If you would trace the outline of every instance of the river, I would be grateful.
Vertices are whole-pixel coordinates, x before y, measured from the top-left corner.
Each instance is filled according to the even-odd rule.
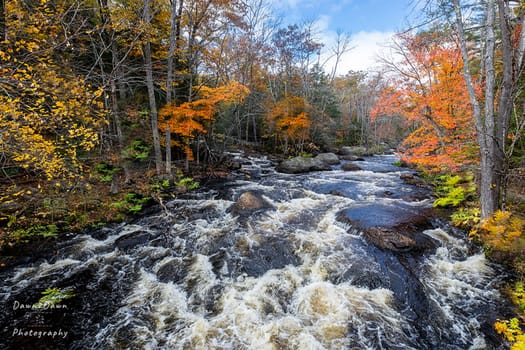
[[[0,349],[296,349],[506,349],[492,329],[491,323],[502,313],[504,301],[497,289],[504,277],[501,268],[488,262],[480,251],[470,244],[463,233],[436,217],[429,218],[416,234],[433,243],[423,249],[404,251],[384,249],[372,244],[354,222],[369,226],[390,224],[405,213],[428,213],[432,205],[430,190],[402,181],[402,174],[413,176],[410,170],[394,166],[395,156],[384,155],[367,158],[359,164],[361,171],[344,171],[337,165],[330,171],[291,175],[276,173],[271,162],[264,158],[252,158],[245,162],[237,178],[204,186],[199,190],[167,203],[165,209],[158,209],[132,222],[106,226],[59,243],[52,255],[1,272],[0,302],[4,311],[0,319]],[[57,302],[53,308],[31,308],[49,286],[71,291],[75,296]],[[233,210],[236,200],[245,192],[256,193],[265,203],[259,210]]]

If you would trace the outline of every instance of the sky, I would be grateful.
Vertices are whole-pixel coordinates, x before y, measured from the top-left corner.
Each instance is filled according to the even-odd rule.
[[[302,23],[306,21],[314,21],[318,39],[325,45],[324,52],[321,57],[321,63],[328,55],[329,49],[334,46],[338,31],[350,34],[352,50],[345,54],[338,66],[337,74],[345,74],[350,70],[374,70],[377,66],[377,56],[386,50],[385,46],[394,33],[407,27],[407,19],[412,13],[412,6],[413,0],[331,0],[279,0],[274,3],[277,12],[282,15],[284,24]],[[330,72],[331,62],[328,62],[325,69]]]

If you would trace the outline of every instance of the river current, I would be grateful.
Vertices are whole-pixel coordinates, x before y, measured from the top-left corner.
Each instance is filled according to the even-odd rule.
[[[470,245],[464,233],[451,227],[443,219],[431,218],[419,234],[435,242],[431,248],[415,252],[399,252],[380,248],[365,239],[363,232],[350,221],[341,219],[341,214],[350,209],[361,222],[384,224],[400,213],[423,212],[432,206],[430,190],[402,181],[403,174],[412,174],[410,170],[394,166],[395,156],[385,155],[366,158],[358,164],[363,170],[347,172],[336,166],[330,171],[291,175],[277,173],[268,159],[252,158],[245,162],[236,179],[207,186],[167,203],[165,208],[154,211],[134,221],[100,228],[58,244],[52,256],[1,272],[0,302],[4,311],[0,319],[0,349],[29,349],[317,349],[506,349],[492,329],[492,323],[501,312],[503,302],[497,288],[503,279],[500,267],[489,263],[480,251]],[[51,286],[75,295],[57,302],[53,308],[34,308],[42,292]],[[266,205],[259,210],[238,212],[232,209],[236,200],[246,191],[260,195]]]

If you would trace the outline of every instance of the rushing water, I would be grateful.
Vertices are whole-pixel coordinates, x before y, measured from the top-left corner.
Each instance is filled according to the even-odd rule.
[[[408,170],[393,166],[394,156],[378,156],[359,163],[363,171],[345,172],[336,167],[332,171],[295,175],[276,174],[268,160],[254,159],[241,170],[250,174],[167,203],[167,209],[143,217],[135,222],[102,228],[60,244],[53,256],[2,272],[1,302],[5,311],[0,318],[0,348],[35,349],[437,349],[504,349],[491,329],[491,324],[499,313],[500,296],[496,288],[501,281],[500,271],[470,246],[462,234],[436,218],[420,233],[434,242],[434,247],[423,251],[402,253],[379,249],[365,239],[362,232],[347,221],[339,219],[349,208],[361,222],[383,224],[393,219],[391,213],[416,212],[431,206],[428,190],[404,183],[399,177]],[[71,290],[76,295],[48,309],[23,308],[37,302],[48,286]],[[267,205],[261,210],[239,213],[232,209],[237,198],[246,191],[261,194]]]

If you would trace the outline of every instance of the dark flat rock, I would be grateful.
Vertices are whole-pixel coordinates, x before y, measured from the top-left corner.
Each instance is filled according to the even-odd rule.
[[[396,206],[383,204],[370,204],[363,206],[349,208],[339,212],[338,219],[348,223],[362,231],[366,240],[370,243],[381,249],[397,252],[420,251],[435,247],[433,240],[420,232],[431,227],[431,223],[428,218],[431,214],[430,210],[424,209],[419,209],[400,205]]]

